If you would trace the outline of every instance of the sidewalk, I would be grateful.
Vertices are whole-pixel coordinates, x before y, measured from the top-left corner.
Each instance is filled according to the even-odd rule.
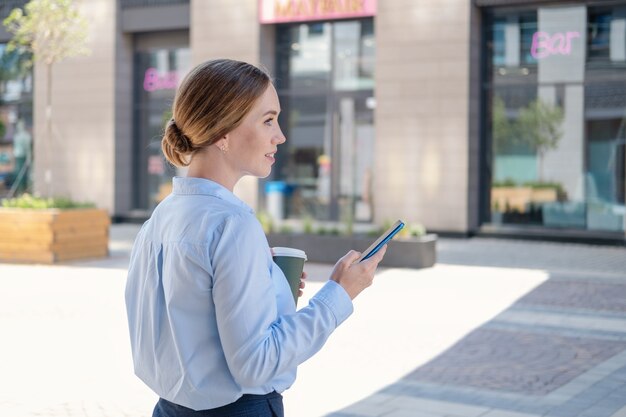
[[[626,249],[622,248],[484,239],[439,239],[437,266],[426,270],[380,269],[374,285],[355,300],[355,314],[336,331],[322,351],[300,367],[297,383],[284,394],[287,417],[354,417],[358,416],[419,417],[626,417]],[[150,416],[156,398],[132,373],[123,299],[128,253],[138,226],[122,224],[111,228],[111,255],[108,259],[50,266],[0,264],[0,325],[3,335],[0,350],[0,416],[18,417],[51,416]],[[307,264],[310,281],[300,305],[319,288],[333,265]]]

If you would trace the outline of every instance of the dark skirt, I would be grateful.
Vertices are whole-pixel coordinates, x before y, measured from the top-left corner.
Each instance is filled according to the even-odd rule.
[[[195,411],[186,407],[178,405],[161,398],[156,405],[152,417],[284,417],[284,413],[282,399],[282,395],[275,392],[263,395],[258,395],[246,394],[233,403],[221,407],[208,410],[203,410]]]

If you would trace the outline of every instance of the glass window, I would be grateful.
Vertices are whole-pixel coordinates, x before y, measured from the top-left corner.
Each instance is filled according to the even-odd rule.
[[[273,172],[274,179],[285,181],[290,185],[290,197],[287,216],[294,217],[310,216],[322,220],[351,220],[370,221],[372,212],[369,186],[372,175],[374,141],[373,112],[374,58],[375,46],[372,19],[361,20],[280,25],[277,32],[277,84],[283,112],[279,121],[288,139],[280,148],[276,166]]]
[[[135,180],[134,205],[136,209],[149,210],[153,209],[171,190],[171,178],[177,174],[177,170],[164,160],[161,150],[161,141],[164,125],[171,117],[171,108],[177,86],[190,67],[190,50],[186,48],[160,49],[136,52],[135,57],[135,147],[134,151],[135,161]]]
[[[487,22],[487,77],[485,96],[488,104],[488,127],[492,158],[489,165],[491,180],[489,197],[492,223],[623,232],[626,228],[624,142],[626,131],[626,15],[624,7],[596,8],[578,5],[522,11],[493,10]]]
[[[329,88],[331,67],[331,33],[332,25],[328,23],[317,23],[313,24],[304,24],[282,27],[278,32],[278,50],[279,74],[285,75],[277,78],[277,84],[279,89],[317,90],[321,89],[325,90]]]
[[[350,90],[373,89],[374,57],[375,46],[374,41],[372,21],[347,21],[334,23],[334,63],[335,67],[333,85],[335,90]]]
[[[31,59],[30,55],[16,51],[8,52],[5,44],[0,44],[0,194],[5,195],[9,193],[15,195],[30,189],[31,183],[33,139],[32,134],[32,98],[32,71],[28,69],[26,63]]]
[[[604,60],[608,60],[610,56],[610,30],[612,17],[612,13],[608,10],[601,11],[599,10],[590,10],[588,30],[588,59],[601,61]]]

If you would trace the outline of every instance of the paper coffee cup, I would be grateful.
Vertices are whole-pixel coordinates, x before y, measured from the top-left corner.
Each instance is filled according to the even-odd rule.
[[[298,294],[304,263],[307,259],[305,252],[299,249],[283,247],[272,247],[274,262],[280,267],[288,281],[296,306],[297,304]]]

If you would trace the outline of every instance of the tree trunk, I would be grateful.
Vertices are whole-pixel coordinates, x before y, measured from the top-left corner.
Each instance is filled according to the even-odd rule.
[[[52,105],[51,101],[52,83],[52,64],[46,63],[46,98],[45,121],[45,128],[44,145],[42,148],[45,154],[44,178],[45,188],[45,195],[48,197],[53,197],[52,166]]]

